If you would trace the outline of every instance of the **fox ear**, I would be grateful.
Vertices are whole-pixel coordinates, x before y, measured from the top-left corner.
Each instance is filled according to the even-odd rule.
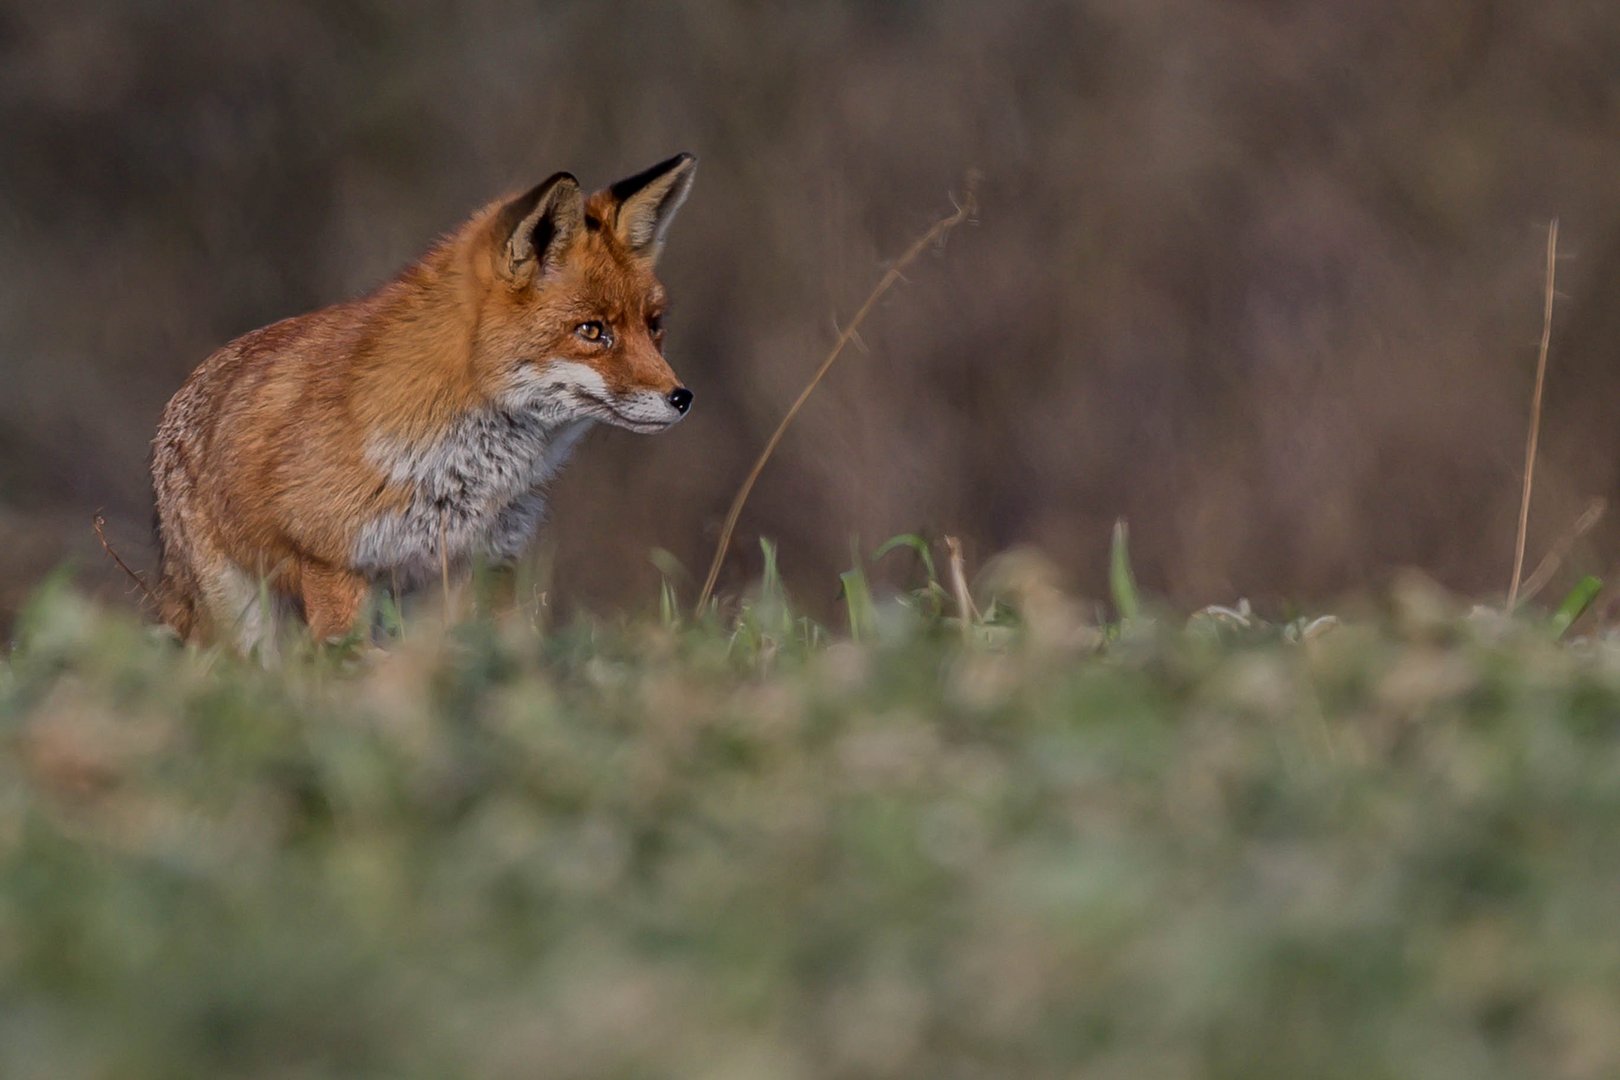
[[[577,180],[569,173],[558,173],[505,205],[497,214],[493,228],[498,249],[496,253],[497,268],[507,279],[517,281],[555,265],[582,223],[584,213],[583,200]]]
[[[633,254],[656,259],[661,249],[667,228],[689,192],[694,177],[697,160],[692,154],[683,153],[612,185],[607,191],[616,207],[614,230],[619,239]]]

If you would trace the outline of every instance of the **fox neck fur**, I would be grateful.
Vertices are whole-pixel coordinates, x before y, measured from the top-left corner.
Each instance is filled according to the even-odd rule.
[[[593,381],[588,368],[562,359],[513,367],[494,383],[480,378],[474,359],[478,343],[477,297],[488,282],[476,282],[479,266],[456,246],[440,246],[378,298],[378,311],[368,322],[376,331],[354,354],[352,412],[365,436],[364,455],[401,499],[362,520],[352,547],[352,564],[360,573],[411,587],[438,576],[446,564],[459,571],[473,560],[510,561],[522,553],[546,514],[544,488],[565,463],[595,419],[571,415],[565,392]]]

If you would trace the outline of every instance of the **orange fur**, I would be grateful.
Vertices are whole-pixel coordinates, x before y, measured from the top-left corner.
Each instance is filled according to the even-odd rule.
[[[690,185],[694,159],[683,155],[584,199],[571,177],[561,173],[523,195],[493,202],[373,294],[249,332],[208,357],[168,404],[154,442],[153,473],[161,554],[160,615],[184,639],[232,638],[244,650],[263,640],[264,628],[248,610],[264,585],[275,602],[302,613],[319,640],[352,630],[370,583],[415,568],[437,543],[460,572],[482,553],[510,557],[518,536],[538,515],[541,488],[583,429],[596,420],[653,431],[677,421],[691,399],[661,355],[664,290],[653,273],[664,230]],[[434,540],[421,523],[449,513],[455,529]]]

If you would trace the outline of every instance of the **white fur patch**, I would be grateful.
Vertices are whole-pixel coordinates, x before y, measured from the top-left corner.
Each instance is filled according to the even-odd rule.
[[[556,361],[540,369],[524,369],[503,400],[514,406],[539,408],[555,416],[569,415],[598,420],[637,431],[647,432],[661,430],[680,420],[682,415],[661,393],[651,390],[638,390],[623,394],[613,394],[597,370],[578,362]]]
[[[643,390],[620,396],[615,402],[614,409],[622,425],[634,430],[661,430],[679,421],[683,415],[669,401],[666,396],[658,392]]]
[[[508,390],[488,405],[462,417],[435,439],[423,443],[390,438],[374,439],[367,448],[368,457],[384,471],[392,483],[411,489],[411,501],[403,511],[379,515],[362,526],[353,553],[355,569],[374,577],[392,576],[408,587],[438,576],[443,558],[459,569],[478,556],[504,562],[518,556],[529,542],[544,513],[544,486],[557,472],[590,424],[572,402],[571,384],[579,380],[577,365],[552,364],[541,370],[527,368],[515,375]]]
[[[380,515],[362,525],[354,550],[354,568],[372,577],[395,576],[405,588],[431,580],[441,572],[441,559],[458,570],[477,557],[506,562],[519,556],[531,540],[545,513],[544,485],[558,472],[594,420],[644,431],[662,430],[681,416],[662,396],[652,391],[613,396],[597,371],[580,363],[556,361],[515,372],[508,387],[490,404],[458,419],[450,428],[429,442],[412,442],[389,438],[372,440],[367,455],[394,483],[412,490],[410,504],[402,511]]]
[[[207,582],[203,591],[212,612],[222,623],[222,630],[230,635],[238,651],[245,656],[258,649],[261,662],[270,665],[276,664],[279,625],[289,606],[288,600],[272,590],[262,588],[258,578],[232,563],[226,563],[222,571]]]
[[[553,361],[543,366],[524,367],[515,374],[508,389],[502,396],[503,403],[513,407],[543,410],[556,416],[561,416],[579,408],[583,399],[606,400],[610,395],[602,376],[590,366],[572,361]]]

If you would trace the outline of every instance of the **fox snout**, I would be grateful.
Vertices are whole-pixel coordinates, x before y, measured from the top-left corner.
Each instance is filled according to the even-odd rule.
[[[649,433],[663,430],[679,422],[689,410],[694,396],[691,390],[684,386],[678,385],[667,393],[654,390],[635,390],[616,396],[607,403],[612,416],[604,418],[609,422],[634,431]]]

